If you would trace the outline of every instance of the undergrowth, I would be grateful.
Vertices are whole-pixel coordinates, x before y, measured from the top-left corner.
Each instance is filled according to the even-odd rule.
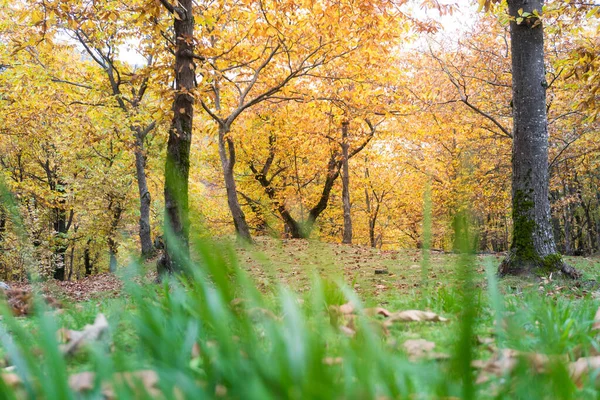
[[[595,373],[588,374],[585,379],[573,382],[567,370],[568,359],[597,354],[600,346],[592,326],[598,302],[591,293],[562,292],[555,284],[514,287],[496,282],[493,259],[484,260],[487,272],[474,256],[457,257],[447,268],[453,278],[424,282],[409,294],[386,290],[385,301],[387,309],[427,309],[449,318],[449,322],[417,322],[384,326],[383,317],[362,315],[363,300],[372,303],[382,297],[359,296],[354,288],[367,285],[353,278],[313,268],[307,284],[297,291],[293,284],[277,284],[275,274],[269,277],[270,286],[267,291],[238,262],[235,251],[227,244],[200,242],[194,246],[194,262],[185,258],[187,276],[166,277],[160,285],[138,285],[133,277],[144,272],[134,264],[122,272],[126,293],[118,298],[69,305],[61,314],[54,314],[39,302],[35,316],[25,319],[13,317],[4,306],[0,328],[2,352],[22,383],[11,385],[0,379],[0,399],[95,399],[109,397],[121,399],[161,398],[296,399],[403,399],[474,398],[571,399],[597,397]],[[559,356],[542,371],[533,371],[528,363],[520,360],[516,367],[481,381],[471,361],[489,358],[500,349]],[[73,357],[62,356],[56,333],[61,326],[79,330],[101,312],[108,316],[111,337],[89,345]],[[436,343],[436,351],[448,357],[416,359],[409,358],[402,344],[408,339],[424,339]],[[349,302],[358,310],[352,326],[353,336],[344,335],[331,311]],[[124,380],[119,372],[154,371],[158,380],[150,385],[141,377]],[[84,389],[74,388],[72,377],[84,371],[95,373]]]

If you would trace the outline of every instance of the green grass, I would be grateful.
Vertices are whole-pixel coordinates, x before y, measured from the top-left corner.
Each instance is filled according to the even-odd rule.
[[[189,262],[190,277],[155,285],[139,285],[134,282],[135,266],[122,271],[126,294],[116,298],[104,297],[83,303],[69,304],[63,313],[55,315],[39,312],[35,317],[14,319],[6,311],[0,326],[0,347],[24,383],[15,388],[0,387],[0,398],[47,398],[51,399],[100,398],[101,381],[110,382],[118,399],[138,398],[325,399],[548,398],[574,399],[598,397],[593,374],[576,385],[569,377],[564,364],[579,357],[598,354],[600,346],[592,327],[594,315],[600,303],[594,284],[588,282],[578,286],[555,278],[541,282],[509,279],[498,282],[485,269],[496,266],[500,259],[495,256],[467,256],[433,253],[428,261],[427,279],[423,278],[420,251],[380,251],[358,246],[345,246],[309,241],[282,241],[261,238],[253,248],[236,248],[226,243],[199,243],[194,246],[194,262]],[[493,347],[559,356],[559,361],[547,367],[545,373],[534,373],[528,363],[522,362],[512,372],[475,384],[479,372],[470,367],[470,359],[484,360],[494,356],[482,339],[493,339]],[[382,327],[383,317],[356,316],[353,338],[341,333],[337,324],[345,321],[330,308],[350,301],[360,307],[380,306],[392,311],[415,309],[429,310],[449,319],[448,323],[394,323],[387,331]],[[104,343],[96,343],[66,360],[59,353],[54,333],[59,326],[77,330],[90,323],[100,311],[108,316],[111,337]],[[408,339],[425,339],[436,343],[435,352],[449,354],[450,360],[410,361],[401,345]],[[114,372],[153,370],[160,376],[157,385],[127,384],[115,377]],[[90,370],[97,374],[89,391],[75,393],[67,383],[68,375]],[[582,270],[587,281],[598,279],[597,259],[568,259]],[[191,355],[195,343],[200,355]],[[374,273],[385,268],[389,274]]]

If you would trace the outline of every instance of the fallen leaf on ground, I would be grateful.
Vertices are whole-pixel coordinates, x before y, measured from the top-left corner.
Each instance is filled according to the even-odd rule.
[[[94,372],[81,372],[83,373],[78,373],[70,376],[68,381],[69,383],[69,387],[73,390],[77,392],[84,392],[92,390],[94,388],[95,376]]]
[[[412,340],[407,340],[403,343],[403,347],[406,352],[412,360],[422,358],[427,354],[432,352],[436,345],[435,343],[422,339],[410,339]]]
[[[59,334],[66,342],[61,348],[63,354],[68,355],[75,353],[82,346],[88,343],[98,341],[108,332],[109,326],[106,317],[101,313],[96,316],[95,322],[91,325],[86,325],[82,331],[68,330],[63,329],[58,332]]]
[[[343,314],[348,315],[346,314],[351,314],[353,313],[355,309],[353,305],[351,303],[347,303],[340,306],[339,307],[340,312]]]
[[[143,388],[146,393],[154,397],[158,397],[160,393],[157,387],[159,380],[158,374],[154,371],[150,370],[142,370],[140,371],[119,373],[112,376],[114,380],[118,385],[125,385],[132,389]],[[93,390],[96,376],[93,372],[83,372],[69,376],[69,387],[74,391],[80,393],[84,393],[88,391]],[[116,397],[111,382],[102,382],[102,395],[107,399],[116,399]]]
[[[584,357],[580,358],[576,361],[569,364],[569,372],[572,380],[577,384],[581,384],[583,377],[587,375],[591,372],[595,370],[600,368],[600,356],[595,356],[593,357]]]
[[[497,349],[495,343],[495,339],[493,338],[477,336],[477,343],[480,345],[484,346],[485,349],[493,353],[497,351]]]
[[[20,378],[17,374],[13,373],[1,373],[0,375],[1,377],[4,381],[6,386],[10,388],[14,388],[20,385],[22,382]]]
[[[491,375],[500,376],[511,373],[521,359],[525,360],[535,373],[544,373],[547,367],[552,361],[559,360],[559,356],[550,356],[538,353],[525,353],[512,349],[502,349],[494,355],[491,359],[485,361],[479,360],[472,361],[472,367],[482,370],[477,379],[477,383],[482,383],[488,381]]]
[[[365,315],[370,316],[381,315],[385,317],[390,317],[393,313],[381,307],[376,307],[374,308],[368,308],[364,309],[364,311]]]
[[[384,322],[384,326],[388,327],[392,325],[396,322],[445,322],[449,320],[442,317],[432,312],[423,311],[419,310],[407,310],[394,313]]]
[[[403,344],[404,349],[409,357],[410,361],[415,361],[419,359],[425,358],[431,360],[442,360],[450,358],[449,354],[439,353],[433,351],[436,345],[435,343],[422,339],[408,339]]]
[[[340,326],[339,328],[342,333],[349,337],[354,337],[355,333],[356,333],[354,329],[351,328],[346,326]]]
[[[341,357],[327,357],[322,360],[323,364],[328,365],[337,365],[342,364],[343,360],[343,358]]]
[[[192,359],[200,357],[201,353],[201,349],[198,343],[196,342],[194,342],[194,343],[191,350],[191,357]]]

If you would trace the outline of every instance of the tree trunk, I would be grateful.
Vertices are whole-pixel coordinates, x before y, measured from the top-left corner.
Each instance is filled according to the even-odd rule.
[[[54,232],[54,250],[53,259],[54,269],[53,278],[60,281],[65,281],[66,259],[66,254],[68,246],[66,236],[68,231],[67,220],[67,215],[65,210],[61,208],[54,208],[54,220],[53,224]]]
[[[567,202],[563,212],[564,224],[564,235],[565,241],[564,245],[565,249],[565,254],[569,255],[573,253],[572,242],[571,222],[571,218],[572,214],[570,204]],[[570,191],[568,185],[563,181],[563,195],[566,197],[570,195]]]
[[[93,262],[90,255],[90,245],[92,242],[92,240],[88,238],[86,245],[84,249],[84,263],[85,275],[88,276],[92,275],[93,269]]]
[[[3,205],[1,203],[0,206],[0,250],[3,250],[3,245],[5,238],[6,230],[7,218],[7,214],[5,209]]]
[[[169,11],[174,15],[175,61],[174,72],[176,89],[173,107],[173,116],[169,132],[165,170],[165,186],[164,190],[165,204],[165,231],[167,232],[165,244],[166,268],[168,272],[177,272],[182,271],[182,264],[178,260],[177,249],[185,254],[189,251],[189,215],[188,192],[189,162],[193,125],[193,98],[190,93],[195,86],[194,43],[193,39],[194,21],[192,12],[193,6],[193,0],[179,0]]]
[[[73,246],[72,244],[70,253],[69,272],[67,280],[71,282],[72,278],[74,267],[74,244]]]
[[[317,219],[321,214],[327,208],[329,199],[335,182],[339,176],[342,165],[342,161],[338,159],[339,154],[332,154],[328,163],[327,172],[322,192],[318,202],[309,212],[308,218],[303,227],[303,234],[305,237],[309,237],[313,229]]]
[[[144,141],[145,137],[144,132],[140,129],[136,129],[135,134],[135,159],[136,175],[138,186],[138,190],[140,202],[139,234],[141,246],[141,251],[142,257],[147,257],[152,255],[154,249],[151,232],[150,218],[151,195],[148,189],[146,174],[146,160],[144,152]]]
[[[284,203],[277,199],[275,191],[266,176],[270,166],[270,162],[269,161],[260,173],[254,166],[255,165],[250,164],[250,168],[254,174],[255,179],[260,183],[268,197],[276,208],[284,222],[285,232],[290,238],[297,239],[304,238],[302,226],[297,222],[286,208]]]
[[[343,229],[343,238],[342,243],[347,244],[352,244],[352,230],[351,207],[349,187],[349,154],[348,131],[349,122],[345,121],[342,124],[342,141],[341,145],[342,149],[342,191],[343,213],[343,218],[344,222]]]
[[[234,143],[232,139],[228,137],[229,131],[229,127],[225,125],[220,125],[218,135],[219,154],[223,171],[228,204],[233,220],[236,232],[240,238],[248,242],[252,242],[252,238],[250,232],[245,216],[239,202],[234,174],[234,168],[236,160]]]
[[[111,239],[108,240],[109,252],[109,272],[113,273],[116,272],[117,268],[117,260],[116,256],[117,250],[117,245],[115,241]]]
[[[115,239],[118,232],[118,227],[121,220],[121,217],[124,210],[120,203],[116,199],[113,203],[112,199],[109,205],[108,210],[112,212],[112,219],[109,232],[108,233],[108,241],[107,239],[109,250],[109,271],[112,273],[116,272],[117,262],[116,255],[118,251],[118,244],[116,239]]]
[[[8,280],[8,276],[9,272],[2,256],[5,250],[4,245],[6,230],[7,218],[6,211],[3,205],[0,203],[0,268],[1,278],[4,280]]]
[[[513,240],[509,254],[499,266],[499,275],[544,274],[559,270],[574,278],[580,275],[575,269],[565,263],[557,251],[550,221],[550,207],[548,187],[548,137],[546,107],[546,90],[547,84],[545,77],[543,29],[540,19],[532,15],[518,24],[516,20],[511,22],[512,77],[514,117],[512,163],[513,171],[512,180]],[[542,0],[508,0],[510,15],[516,19],[524,12],[533,14],[534,10],[542,13]]]

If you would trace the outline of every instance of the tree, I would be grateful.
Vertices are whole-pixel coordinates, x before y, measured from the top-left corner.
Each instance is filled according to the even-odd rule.
[[[544,55],[544,35],[541,17],[543,0],[509,0],[508,4],[510,17],[513,102],[514,114],[513,128],[512,189],[513,237],[510,251],[499,267],[499,275],[515,275],[554,271],[561,271],[571,278],[580,277],[578,271],[564,262],[556,247],[550,216],[548,157],[548,127],[546,103],[546,89],[548,85],[545,74]]]
[[[204,72],[200,87],[204,87],[200,103],[205,111],[217,123],[219,155],[223,171],[228,203],[238,236],[250,241],[250,230],[238,198],[238,190],[234,174],[237,161],[233,124],[251,109],[264,102],[277,103],[308,100],[313,94],[306,94],[320,79],[341,80],[346,74],[346,65],[350,65],[348,77],[356,78],[362,68],[370,68],[377,55],[374,49],[389,49],[405,31],[398,21],[408,19],[389,2],[376,0],[362,1],[359,8],[351,1],[325,1],[318,4],[311,1],[231,1],[206,5],[202,15],[207,19],[205,41],[208,45],[203,66]],[[323,193],[327,199],[339,171],[335,171],[338,159],[330,162],[332,170],[330,183]],[[315,218],[327,207],[324,197],[311,216]],[[292,236],[300,235],[294,227]]]
[[[163,5],[173,17],[175,63],[174,64],[175,92],[173,103],[173,116],[169,133],[165,169],[165,186],[164,190],[165,208],[165,230],[167,234],[167,239],[165,245],[165,258],[161,261],[159,268],[171,272],[181,270],[181,266],[177,259],[174,249],[179,249],[184,252],[188,252],[189,232],[189,206],[188,195],[189,163],[193,126],[194,98],[192,94],[196,82],[194,44],[194,27],[193,0],[185,0],[177,1],[174,6],[167,0],[160,0]]]
[[[368,120],[357,118],[353,121],[347,121],[341,116],[334,116],[331,112],[332,107],[329,103],[321,100],[307,104],[291,103],[280,114],[273,110],[268,121],[254,125],[254,129],[268,133],[266,140],[257,135],[250,128],[244,138],[242,147],[244,156],[249,157],[247,164],[256,182],[260,185],[272,206],[283,222],[286,235],[292,238],[308,238],[319,218],[327,209],[337,181],[342,173],[344,158],[342,152],[343,132],[354,129],[355,133],[352,138],[345,138],[348,151],[347,160],[351,159],[365,148],[373,138],[377,127]],[[259,148],[248,149],[249,145],[261,146],[263,142],[268,142],[267,154],[263,155]],[[277,131],[269,126],[277,126]]]
[[[135,22],[140,18],[131,10],[135,8],[135,3],[127,5],[105,2],[84,3],[57,1],[44,1],[38,6],[49,21],[42,21],[46,27],[44,38],[50,29],[63,30],[75,41],[80,43],[88,57],[100,68],[107,81],[92,85],[88,82],[77,82],[71,78],[54,80],[58,83],[75,86],[86,90],[79,101],[90,107],[103,106],[110,101],[114,101],[121,110],[123,120],[127,121],[134,138],[133,151],[135,155],[135,168],[139,199],[139,234],[142,256],[151,256],[153,250],[150,217],[151,197],[147,182],[145,144],[148,135],[158,124],[144,115],[144,99],[148,96],[151,71],[155,60],[152,44],[138,40],[143,29]],[[127,41],[138,41],[137,51],[145,56],[147,65],[141,68],[118,60],[119,50]],[[101,97],[94,103],[88,102],[91,96]],[[54,18],[48,17],[51,12]]]
[[[352,222],[351,211],[350,188],[349,154],[348,129],[349,121],[342,121],[342,140],[341,144],[342,154],[342,190],[343,212],[344,223],[343,228],[343,234],[342,243],[347,244],[352,244]]]

